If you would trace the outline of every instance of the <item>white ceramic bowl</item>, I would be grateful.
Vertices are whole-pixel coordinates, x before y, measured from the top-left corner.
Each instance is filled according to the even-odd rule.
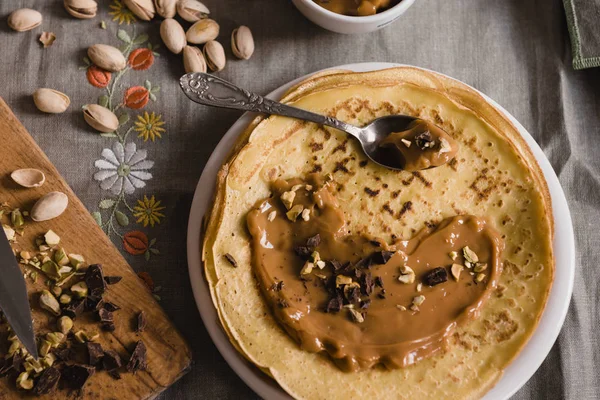
[[[363,33],[375,31],[384,27],[392,23],[398,18],[413,4],[415,0],[401,0],[400,3],[385,11],[371,16],[351,16],[341,15],[330,11],[318,5],[312,0],[292,0],[292,2],[303,15],[314,23],[330,31],[346,34]]]

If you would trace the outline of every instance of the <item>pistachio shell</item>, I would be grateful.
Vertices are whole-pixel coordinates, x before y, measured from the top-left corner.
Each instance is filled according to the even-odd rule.
[[[203,51],[204,56],[208,67],[213,71],[221,71],[225,66],[226,62],[226,58],[223,46],[217,41],[211,40],[205,44]]]
[[[36,202],[31,211],[31,219],[38,222],[50,220],[59,216],[65,211],[68,205],[68,198],[63,192],[50,192],[45,195]]]
[[[70,103],[69,97],[65,94],[56,90],[51,89],[47,88],[41,88],[36,90],[33,94],[33,99],[36,106],[40,111],[47,113],[63,113],[69,107]]]
[[[182,26],[175,20],[171,18],[167,18],[161,23],[160,30],[160,35],[166,47],[172,52],[176,54],[181,53],[186,45],[186,35],[184,30]]]
[[[126,62],[125,58],[119,49],[115,48],[115,47],[103,44],[96,44],[88,48],[88,56],[93,63],[99,67],[108,71],[115,72],[120,71],[126,67]]]
[[[72,16],[76,18],[83,19],[88,19],[96,17],[98,7],[96,1],[92,0],[64,0],[64,6],[67,12]]]
[[[220,28],[217,22],[211,19],[204,19],[197,22],[189,28],[186,34],[187,41],[191,43],[198,44],[202,44],[218,38]]]
[[[164,18],[173,18],[176,14],[177,0],[154,0],[154,3],[157,14],[158,14]]]
[[[45,181],[45,176],[43,172],[36,169],[29,168],[25,169],[14,170],[11,174],[12,180],[21,186],[28,188],[39,187],[43,185]]]
[[[231,41],[232,51],[235,56],[241,59],[247,60],[251,57],[253,53],[255,48],[253,36],[251,30],[245,26],[241,26],[232,32]]]
[[[207,73],[207,68],[206,61],[200,49],[194,46],[185,46],[183,50],[183,58],[184,68],[186,73],[200,72]]]
[[[154,17],[155,13],[155,9],[152,0],[123,0],[124,5],[134,14],[142,20],[149,21]]]
[[[14,11],[9,15],[8,20],[8,24],[10,28],[16,31],[21,32],[30,30],[38,26],[42,23],[42,14],[35,10],[27,8],[23,8]]]
[[[177,12],[181,18],[189,22],[196,22],[202,19],[207,18],[210,13],[209,9],[205,5],[199,1],[195,0],[180,0],[177,4]]]
[[[83,111],[85,120],[90,126],[98,131],[105,133],[113,132],[118,128],[119,122],[116,115],[108,109],[97,104],[89,104],[84,106]]]

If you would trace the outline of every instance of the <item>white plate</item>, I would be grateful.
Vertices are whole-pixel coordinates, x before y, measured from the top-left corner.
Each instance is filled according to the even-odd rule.
[[[556,265],[555,278],[543,316],[534,334],[521,353],[506,369],[503,376],[493,389],[485,395],[484,400],[506,400],[526,383],[539,367],[551,349],[559,333],[568,310],[574,281],[575,259],[574,236],[570,214],[566,200],[558,179],[550,163],[534,139],[516,119],[494,101],[482,95],[492,104],[505,114],[515,125],[530,147],[542,170],[549,187],[552,203],[555,226],[554,250]],[[291,398],[277,384],[237,352],[222,329],[204,277],[201,261],[201,229],[203,216],[209,209],[213,196],[217,173],[238,136],[247,126],[255,115],[247,112],[229,129],[217,146],[206,165],[197,186],[191,209],[188,228],[187,251],[190,279],[196,302],[205,326],[213,341],[226,361],[241,379],[261,397],[267,399],[287,399]],[[382,63],[361,63],[333,67],[337,69],[347,69],[359,72],[376,70],[398,66],[400,64]],[[309,74],[290,82],[270,93],[267,97],[278,99],[293,85],[307,78]]]

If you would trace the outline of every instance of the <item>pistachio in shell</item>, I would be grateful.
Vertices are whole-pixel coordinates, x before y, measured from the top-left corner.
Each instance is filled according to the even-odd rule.
[[[202,19],[191,26],[186,33],[186,37],[188,42],[196,44],[203,44],[215,39],[218,37],[220,29],[219,24],[215,21],[211,19]]]
[[[254,51],[255,47],[253,36],[251,30],[246,26],[241,26],[232,31],[231,41],[231,45],[233,54],[237,57],[245,60],[249,59],[252,55]]]
[[[142,20],[149,21],[153,19],[155,14],[155,8],[152,0],[123,0],[124,5],[135,15]]]
[[[207,73],[207,66],[206,61],[202,52],[200,49],[194,46],[185,46],[183,50],[183,58],[184,68],[186,73],[199,72]]]
[[[105,133],[113,132],[118,128],[119,124],[117,116],[110,110],[97,104],[88,104],[83,107],[84,119],[91,127],[100,132]]]
[[[186,45],[186,35],[184,30],[182,26],[176,20],[171,18],[167,18],[161,23],[160,30],[160,35],[166,47],[172,52],[176,54],[180,54],[183,50]]]
[[[96,17],[98,7],[96,1],[92,0],[64,0],[64,6],[68,14],[76,18],[81,19],[90,19]]]
[[[165,18],[172,18],[176,15],[177,5],[177,0],[154,0],[155,10],[156,8],[156,13]]]
[[[43,18],[41,13],[35,10],[27,8],[24,8],[13,11],[9,16],[8,19],[8,24],[10,28],[16,31],[21,32],[27,31],[35,28],[41,24]]]
[[[126,59],[119,49],[109,45],[101,44],[96,44],[89,47],[87,53],[91,61],[97,66],[107,71],[116,72],[123,70],[126,66]]]
[[[69,97],[65,94],[59,91],[53,89],[45,88],[41,88],[36,90],[33,94],[33,99],[36,106],[40,111],[47,113],[63,113],[69,107],[70,103]]]
[[[195,0],[179,0],[177,3],[177,12],[181,18],[189,22],[196,22],[202,19],[207,18],[210,13],[209,9],[205,5],[199,1]]]
[[[48,193],[38,200],[33,207],[30,214],[32,219],[37,222],[45,221],[53,219],[61,215],[66,209],[68,205],[68,197],[64,193],[56,191]]]
[[[223,70],[226,64],[226,58],[223,46],[217,41],[211,40],[205,44],[203,52],[208,68],[215,72]]]
[[[42,171],[35,169],[29,168],[15,170],[11,173],[11,177],[14,182],[23,187],[28,188],[41,187],[45,182],[45,175]]]

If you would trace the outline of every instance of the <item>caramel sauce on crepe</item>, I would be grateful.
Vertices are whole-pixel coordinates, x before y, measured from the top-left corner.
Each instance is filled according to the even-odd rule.
[[[313,0],[319,5],[333,12],[340,14],[354,16],[364,16],[373,15],[382,10],[389,7],[397,2],[390,0]]]

